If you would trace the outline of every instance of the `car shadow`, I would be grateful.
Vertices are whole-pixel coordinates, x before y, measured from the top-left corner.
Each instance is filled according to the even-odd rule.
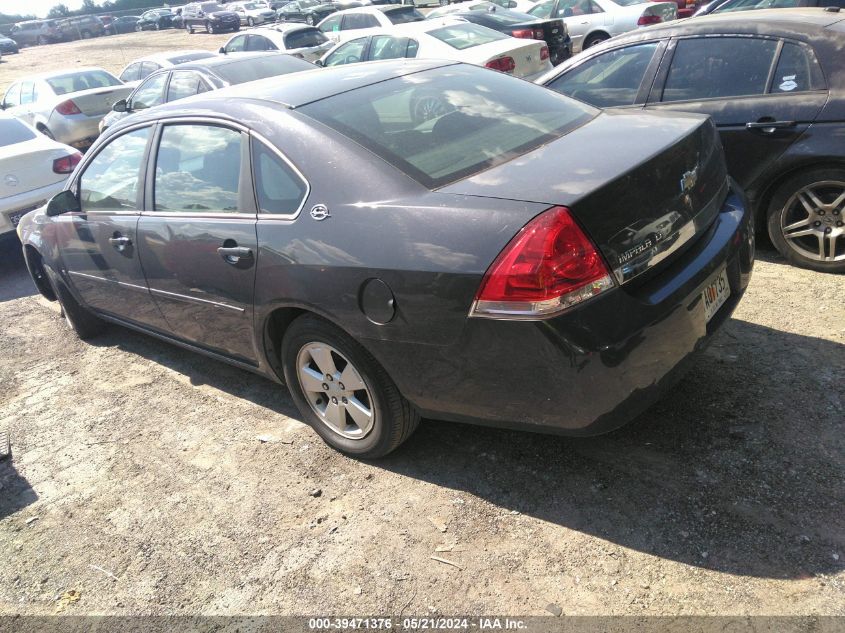
[[[845,467],[843,402],[837,387],[845,382],[845,346],[831,341],[783,332],[732,318],[695,360],[687,376],[659,402],[625,428],[596,438],[567,438],[425,420],[404,447],[374,465],[405,476],[469,494],[493,504],[629,548],[693,566],[737,575],[776,578],[800,578],[841,571],[845,544]],[[285,388],[266,379],[123,328],[113,328],[94,344],[117,347],[155,361],[188,377],[194,385],[206,384],[285,416],[302,419]]]
[[[18,473],[11,456],[0,459],[0,521],[37,501],[38,497],[26,479]],[[0,429],[1,436],[4,429]]]
[[[17,247],[13,245],[0,251],[0,303],[34,295],[37,293],[36,287],[29,276],[19,243]]]

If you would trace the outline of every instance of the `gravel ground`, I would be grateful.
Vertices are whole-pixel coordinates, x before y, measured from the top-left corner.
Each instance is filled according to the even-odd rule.
[[[842,386],[845,382],[845,278],[797,270],[764,252],[744,302],[674,392],[623,430],[597,439],[569,439],[426,421],[405,446],[385,460],[367,464],[335,454],[301,423],[284,387],[116,326],[92,345],[75,340],[52,305],[35,296],[18,257],[4,260],[0,277],[0,423],[13,431],[14,459],[0,464],[0,613],[219,614],[396,614],[453,613],[546,614],[550,604],[569,614],[845,614],[845,452]]]

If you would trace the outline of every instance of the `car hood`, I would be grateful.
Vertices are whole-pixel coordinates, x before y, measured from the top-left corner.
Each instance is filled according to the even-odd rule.
[[[236,18],[238,17],[236,13],[231,11],[214,11],[205,15],[214,19],[231,18]]]

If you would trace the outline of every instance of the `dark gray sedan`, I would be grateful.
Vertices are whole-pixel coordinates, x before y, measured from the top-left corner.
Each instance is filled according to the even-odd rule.
[[[742,197],[729,181],[715,126],[705,116],[670,114],[610,114],[498,72],[463,64],[418,59],[305,72],[208,93],[142,113],[108,130],[82,160],[63,191],[46,208],[23,217],[19,229],[28,265],[40,293],[61,303],[68,323],[83,339],[97,334],[106,322],[124,325],[286,383],[304,418],[332,447],[360,457],[377,457],[392,451],[412,433],[421,416],[573,434],[594,434],[613,429],[639,413],[676,379],[686,360],[726,321],[745,291],[753,262],[753,235]],[[442,99],[421,121],[416,101]]]

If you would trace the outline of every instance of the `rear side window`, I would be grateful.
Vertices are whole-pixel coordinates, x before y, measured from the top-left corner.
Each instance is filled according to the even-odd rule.
[[[140,110],[160,105],[164,100],[164,88],[167,77],[167,72],[162,73],[148,78],[139,86],[131,97],[131,108],[134,110]]]
[[[392,24],[399,24],[420,21],[424,20],[426,18],[423,14],[413,7],[403,7],[403,8],[384,13]]]
[[[777,42],[773,40],[731,37],[686,39],[678,41],[662,96],[664,102],[760,95],[766,93],[769,74],[777,47]]]
[[[775,73],[771,90],[772,93],[798,92],[824,88],[824,82],[821,70],[814,56],[810,51],[796,44],[787,42],[783,46],[781,54]]]
[[[402,58],[406,57],[408,48],[409,38],[403,37],[394,37],[386,35],[374,36],[371,41],[369,59],[372,60],[381,60]]]
[[[21,84],[15,84],[5,94],[3,103],[5,107],[12,107],[16,106],[20,104],[20,100]]]
[[[596,116],[598,110],[527,82],[515,82],[506,75],[471,66],[462,66],[420,72],[342,93],[301,107],[299,111],[345,135],[429,188],[436,188],[516,158],[562,136]]]
[[[199,91],[200,86],[202,82],[199,76],[195,73],[187,71],[174,71],[171,76],[171,79],[168,87],[167,102],[173,101],[196,95]]]
[[[292,215],[298,211],[307,192],[307,186],[300,176],[281,158],[262,143],[253,140],[253,168],[258,205],[261,213]]]
[[[319,46],[329,41],[327,37],[318,29],[314,28],[312,29],[305,29],[294,31],[285,35],[285,42],[286,48],[291,49]]]
[[[127,211],[138,210],[137,196],[139,179],[145,151],[151,128],[143,128],[123,135],[115,139],[102,149],[86,167],[79,181],[80,205],[82,212],[97,211]]]
[[[124,82],[128,82],[135,81],[139,79],[139,75],[141,64],[139,63],[132,63],[122,72],[120,76],[120,80]]]
[[[265,37],[258,35],[251,35],[248,40],[247,45],[247,51],[260,51],[277,50],[277,47]]]
[[[0,147],[8,146],[32,140],[36,138],[35,133],[28,127],[16,119],[11,118],[0,118]]]
[[[155,211],[229,213],[238,211],[239,185],[241,166],[241,133],[227,128],[199,124],[193,125],[168,125],[163,130],[157,154],[154,187],[154,207]]]
[[[598,107],[614,107],[634,104],[646,72],[657,48],[658,43],[648,43],[614,50],[598,56],[581,64],[571,72],[565,73],[547,84],[548,88]]]
[[[441,41],[458,50],[463,50],[496,41],[507,39],[508,36],[476,24],[467,23],[452,25],[429,31],[428,34]]]
[[[331,66],[355,63],[362,61],[364,52],[366,46],[367,38],[360,38],[351,41],[339,47],[331,54],[326,59],[325,66]]]

